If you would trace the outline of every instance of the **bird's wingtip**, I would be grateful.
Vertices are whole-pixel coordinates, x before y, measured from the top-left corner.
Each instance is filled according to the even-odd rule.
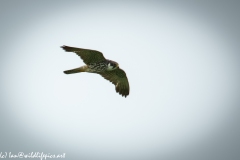
[[[61,48],[67,52],[71,52],[72,47],[71,47],[64,45],[59,47],[61,47]]]

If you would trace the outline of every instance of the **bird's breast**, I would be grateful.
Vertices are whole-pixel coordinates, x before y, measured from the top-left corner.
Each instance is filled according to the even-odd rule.
[[[88,72],[101,72],[107,70],[108,67],[106,63],[102,62],[103,63],[92,63],[88,65]]]

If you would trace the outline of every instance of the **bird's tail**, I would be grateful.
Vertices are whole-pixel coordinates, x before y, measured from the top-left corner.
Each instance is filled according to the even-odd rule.
[[[87,68],[87,66],[83,66],[81,67],[69,70],[64,71],[65,74],[72,74],[81,72],[85,72]]]

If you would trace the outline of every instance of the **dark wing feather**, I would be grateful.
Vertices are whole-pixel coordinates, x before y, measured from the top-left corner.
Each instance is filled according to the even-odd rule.
[[[85,64],[95,63],[100,62],[105,60],[105,59],[102,53],[98,51],[94,50],[86,49],[78,48],[67,46],[61,46],[65,51],[70,52],[74,52],[83,60]]]
[[[130,89],[128,81],[126,74],[122,69],[119,68],[111,71],[107,71],[98,73],[99,74],[103,77],[111,82],[115,85],[116,92],[117,92],[121,95],[126,97],[127,96],[129,95],[129,91]]]

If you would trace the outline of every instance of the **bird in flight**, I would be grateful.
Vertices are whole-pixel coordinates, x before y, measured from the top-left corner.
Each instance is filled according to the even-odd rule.
[[[64,71],[65,74],[70,74],[82,72],[96,73],[101,75],[103,77],[111,82],[115,85],[115,90],[121,95],[126,97],[129,95],[129,91],[130,89],[127,76],[124,70],[120,69],[118,63],[111,60],[105,59],[105,58],[101,52],[94,50],[79,48],[72,47],[68,46],[60,46],[67,52],[73,52],[77,54],[83,61],[86,65],[73,69]]]

